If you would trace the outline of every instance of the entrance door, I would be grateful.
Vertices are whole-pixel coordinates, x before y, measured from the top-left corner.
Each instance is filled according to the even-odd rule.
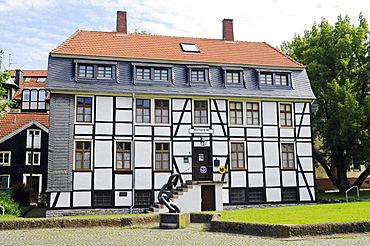
[[[212,164],[210,160],[210,149],[208,148],[194,148],[193,157],[193,164],[192,168],[193,180],[196,181],[212,181],[213,179],[213,168]]]
[[[204,211],[214,211],[216,210],[215,205],[215,187],[212,185],[202,185],[201,188],[201,210]]]
[[[31,177],[27,176],[27,186],[30,187],[30,202],[32,203],[36,203],[38,202],[39,188],[39,181],[40,177],[38,176],[32,176],[32,181],[30,184],[30,178]]]

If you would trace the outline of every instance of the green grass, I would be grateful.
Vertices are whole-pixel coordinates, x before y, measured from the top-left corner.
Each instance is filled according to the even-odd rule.
[[[106,217],[111,218],[123,217],[134,216],[139,216],[144,214],[123,214],[121,215],[93,215],[77,216],[71,216],[55,217],[52,218],[56,218],[108,218]]]
[[[221,220],[230,221],[275,224],[305,224],[316,223],[339,222],[346,222],[355,221],[370,220],[370,201],[364,201],[362,202],[336,203],[332,204],[323,204],[313,205],[281,207],[248,209],[227,211],[221,211],[222,216],[220,218]]]
[[[317,193],[318,197],[318,198],[325,199],[330,199],[345,200],[346,198],[345,194],[342,194],[338,192],[327,192],[325,193]],[[370,199],[370,190],[360,190],[360,199]],[[357,193],[351,192],[349,193],[348,194],[348,200],[357,200]]]
[[[15,217],[17,216],[7,215],[2,215],[1,213],[0,218],[0,220],[15,220],[22,219],[24,218]]]

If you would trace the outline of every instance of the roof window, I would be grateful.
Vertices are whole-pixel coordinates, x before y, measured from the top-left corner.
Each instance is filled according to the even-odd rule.
[[[196,44],[192,43],[180,43],[180,45],[183,51],[185,52],[189,52],[200,53],[200,52]]]

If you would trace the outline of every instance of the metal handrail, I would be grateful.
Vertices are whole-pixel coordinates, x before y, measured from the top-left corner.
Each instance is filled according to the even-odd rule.
[[[359,190],[358,186],[353,186],[347,190],[346,193],[346,202],[348,202],[348,193],[351,189],[356,188],[357,190],[357,195],[358,199],[356,200],[359,200]]]

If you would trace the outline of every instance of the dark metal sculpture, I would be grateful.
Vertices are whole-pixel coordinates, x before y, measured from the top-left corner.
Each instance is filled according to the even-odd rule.
[[[158,198],[159,202],[167,207],[169,211],[169,213],[180,213],[180,209],[170,200],[172,194],[175,188],[176,187],[180,177],[179,174],[172,174],[169,178],[167,182],[162,187],[158,195]]]

